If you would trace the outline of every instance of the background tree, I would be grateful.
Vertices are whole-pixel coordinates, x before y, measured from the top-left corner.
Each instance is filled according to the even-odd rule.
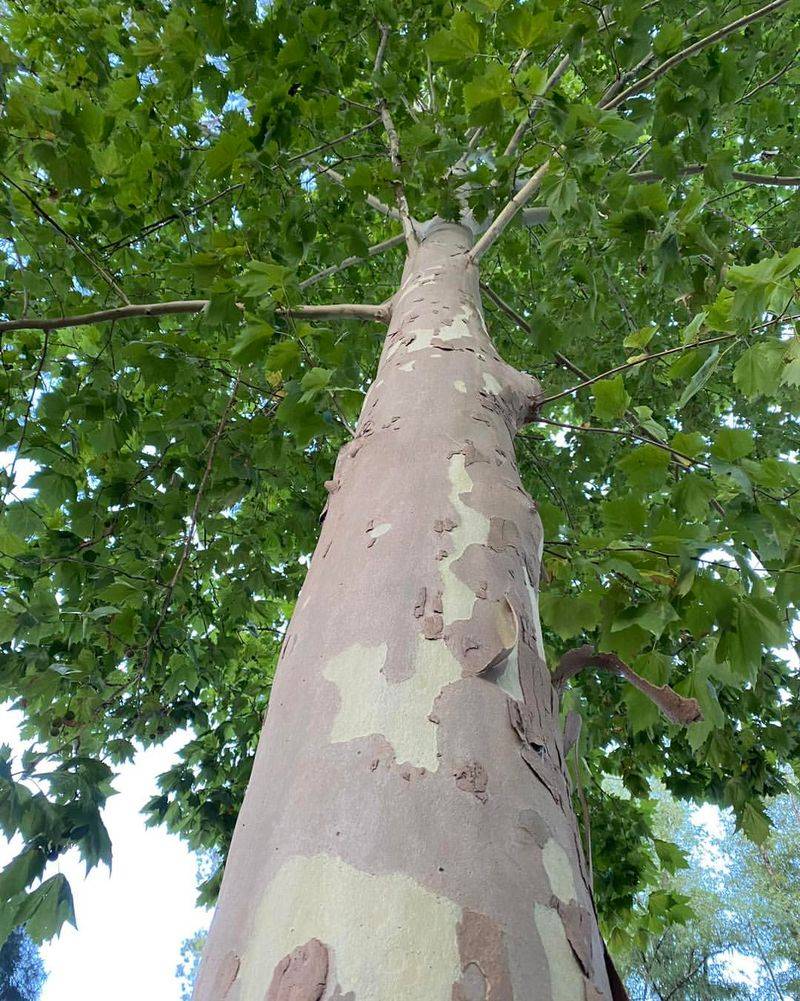
[[[716,999],[790,999],[797,995],[800,971],[797,906],[800,844],[800,831],[794,795],[781,796],[768,806],[768,813],[774,825],[771,835],[758,847],[735,830],[730,816],[719,814],[720,833],[692,820],[691,811],[671,797],[660,794],[655,823],[657,831],[677,841],[687,860],[684,867],[665,879],[660,890],[682,895],[686,903],[686,920],[652,937],[644,933],[624,951],[623,966],[631,995],[637,1001],[709,1001]]]
[[[46,973],[38,949],[23,928],[15,928],[0,948],[0,1001],[38,1001],[46,977]]]
[[[21,830],[26,848],[0,878],[9,928],[24,919],[34,935],[48,934],[73,913],[69,888],[45,864],[75,846],[91,866],[111,854],[101,815],[114,765],[184,726],[194,733],[149,809],[198,848],[227,848],[242,798],[283,632],[311,553],[336,451],[349,439],[377,361],[382,336],[354,319],[383,321],[402,274],[398,247],[416,239],[412,219],[459,218],[474,224],[486,303],[498,351],[510,365],[536,373],[545,385],[535,422],[518,436],[520,472],[544,522],[543,641],[553,666],[572,644],[590,643],[614,662],[584,652],[563,664],[562,681],[579,667],[620,669],[698,701],[705,719],[684,733],[616,672],[584,669],[563,702],[584,717],[577,755],[592,829],[595,887],[612,945],[636,931],[635,895],[663,866],[650,830],[649,779],[656,774],[675,795],[733,807],[739,825],[756,840],[769,832],[762,800],[786,788],[783,765],[797,763],[797,674],[771,649],[785,646],[798,595],[796,425],[798,373],[797,272],[796,4],[739,5],[623,2],[601,10],[582,3],[471,3],[274,5],[175,3],[168,10],[145,1],[127,9],[113,3],[11,6],[2,31],[5,274],[2,289],[3,446],[12,454],[2,497],[3,690],[24,712],[40,750],[3,767],[0,821],[8,834]],[[600,774],[618,775],[633,798],[624,809],[597,790]],[[671,922],[670,906],[646,920]]]

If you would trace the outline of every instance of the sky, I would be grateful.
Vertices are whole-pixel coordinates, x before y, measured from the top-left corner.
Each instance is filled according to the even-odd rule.
[[[63,872],[71,882],[79,930],[66,925],[60,937],[40,950],[49,975],[40,1001],[179,1001],[180,989],[176,974],[182,941],[210,922],[210,912],[195,906],[196,888],[195,858],[180,839],[161,828],[146,828],[140,809],[156,791],[156,776],[169,768],[186,736],[176,735],[162,747],[140,752],[133,763],[121,767],[113,787],[120,793],[109,800],[103,815],[113,844],[113,865],[111,873],[102,865],[86,876],[84,866],[72,851],[47,873]],[[0,706],[0,742],[20,748],[17,727],[20,715]],[[7,863],[21,845],[0,839],[0,865]]]

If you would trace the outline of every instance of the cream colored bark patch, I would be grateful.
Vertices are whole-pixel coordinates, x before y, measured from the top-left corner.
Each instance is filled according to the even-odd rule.
[[[555,909],[536,903],[535,908],[535,923],[548,961],[551,988],[550,1001],[584,1001],[584,980],[566,936],[561,918]]]
[[[471,618],[476,596],[472,588],[461,580],[451,568],[471,544],[484,544],[488,538],[490,524],[487,517],[464,502],[461,495],[471,493],[473,482],[466,468],[466,457],[460,452],[451,457],[448,470],[451,487],[449,498],[456,512],[457,524],[450,534],[452,549],[451,553],[441,561],[441,576],[443,584],[443,616],[445,625]]]
[[[391,528],[391,523],[381,523],[374,526],[372,529],[368,530],[367,535],[373,539],[377,539],[387,533]]]
[[[466,394],[467,390],[466,383],[462,380],[456,380],[453,384],[455,388],[459,393]]]
[[[500,395],[502,391],[502,387],[498,380],[490,373],[484,372],[483,377],[483,381],[485,390],[495,395]]]
[[[519,676],[518,651],[516,644],[512,649],[503,667],[502,671],[497,674],[496,679],[497,685],[510,696],[520,702],[524,701],[524,695],[522,691]]]
[[[410,361],[405,363],[399,366],[398,367],[400,371],[404,371],[408,372],[413,371],[415,364],[415,360]]]
[[[277,963],[295,948],[315,937],[328,948],[330,959],[328,989],[337,984],[344,995],[352,991],[357,1001],[382,1001],[402,997],[403,1001],[451,1001],[453,983],[461,976],[456,930],[462,911],[453,901],[440,897],[404,874],[372,875],[331,856],[322,854],[310,857],[293,856],[280,869],[262,896],[240,970],[241,1001],[262,1001]]]
[[[566,852],[555,839],[551,838],[545,843],[542,854],[542,862],[549,879],[552,892],[562,901],[566,903],[577,898],[572,867]]]
[[[463,338],[471,338],[472,336],[468,321],[472,312],[466,308],[463,313],[455,317],[450,323],[437,328],[426,328],[413,331],[414,339],[408,347],[409,353],[431,347],[434,338],[443,341],[457,340]]]
[[[397,763],[406,763],[433,771],[438,767],[437,725],[428,719],[436,699],[444,687],[461,677],[461,667],[444,643],[419,636],[413,674],[400,682],[389,682],[381,670],[386,660],[387,648],[385,644],[372,647],[355,644],[328,662],[323,673],[339,690],[340,706],[332,726],[330,738],[335,744],[375,734],[383,736],[392,745]]]
[[[534,586],[529,574],[528,574],[527,565],[524,569],[526,586],[528,592],[531,608],[532,620],[536,635],[536,645],[538,654],[542,661],[546,661],[539,610],[539,602],[538,591]],[[539,559],[541,559],[541,547],[540,549]]]

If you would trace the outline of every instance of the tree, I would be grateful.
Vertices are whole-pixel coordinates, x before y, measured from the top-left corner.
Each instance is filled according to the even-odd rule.
[[[15,928],[0,948],[0,1001],[38,1001],[46,976],[45,970],[38,950],[23,928]]]
[[[149,809],[198,848],[227,850],[226,873],[196,992],[198,1000],[303,993],[362,997],[515,997],[620,997],[622,989],[602,945],[592,890],[614,949],[643,922],[670,924],[679,901],[641,915],[635,896],[674,861],[651,832],[648,781],[655,775],[676,795],[728,805],[753,839],[769,833],[763,798],[781,793],[798,754],[797,675],[782,657],[798,597],[797,472],[792,462],[798,387],[795,94],[796,3],[780,0],[756,7],[626,1],[603,9],[578,2],[275,3],[47,4],[13,8],[4,30],[7,263],[3,289],[7,472],[3,518],[5,689],[23,710],[39,749],[5,769],[3,827],[24,832],[26,847],[1,878],[11,918],[47,935],[73,912],[62,877],[45,878],[47,859],[76,846],[90,865],[111,855],[101,816],[114,764],[183,726],[194,734]],[[611,802],[596,786],[601,774],[619,775],[632,800]],[[267,726],[240,811],[259,728],[278,662]],[[23,457],[36,464],[22,491]]]
[[[666,879],[662,888],[684,896],[688,909],[686,924],[673,926],[651,939],[643,935],[638,944],[632,944],[623,957],[622,965],[633,1001],[712,1001],[719,998],[772,1000],[796,996],[800,971],[797,903],[798,855],[800,851],[800,832],[794,797],[782,795],[767,808],[775,825],[772,835],[759,847],[734,830],[730,817],[721,814],[722,836],[713,835],[693,823],[688,807],[661,793],[655,823],[661,834],[676,838],[688,858],[684,867]],[[743,958],[754,973],[745,981],[736,969]]]

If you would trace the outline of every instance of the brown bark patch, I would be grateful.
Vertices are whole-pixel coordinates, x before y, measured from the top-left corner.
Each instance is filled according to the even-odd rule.
[[[486,769],[479,761],[469,761],[456,770],[454,774],[457,788],[473,794],[481,803],[486,803],[489,797],[486,791],[488,783],[488,775]]]
[[[485,915],[465,909],[456,930],[462,971],[459,980],[453,985],[452,1001],[513,1001],[513,991],[509,970],[508,958],[500,926]]]
[[[326,987],[328,972],[328,951],[326,946],[317,939],[312,938],[305,944],[296,948],[276,964],[271,983],[265,997],[265,1001],[319,1001]]]
[[[240,958],[234,951],[228,951],[223,957],[217,969],[216,974],[213,980],[213,986],[212,990],[214,997],[218,997],[222,1001],[226,998],[238,975],[240,964]]]
[[[550,900],[550,906],[556,909],[562,922],[569,945],[585,976],[591,979],[593,975],[593,966],[591,956],[591,938],[593,923],[589,911],[582,907],[575,901],[564,902],[554,895]]]

